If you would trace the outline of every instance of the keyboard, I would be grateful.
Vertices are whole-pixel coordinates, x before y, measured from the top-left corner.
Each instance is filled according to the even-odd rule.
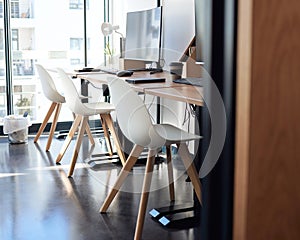
[[[165,82],[165,78],[130,78],[125,80],[129,83],[135,84],[142,83],[150,83]]]
[[[203,79],[202,78],[188,77],[186,78],[176,79],[172,81],[175,83],[184,84],[196,86],[201,86],[199,87],[203,86],[203,82],[202,84]]]
[[[156,72],[162,72],[162,68],[135,68],[133,69],[128,69],[129,71],[138,72],[144,71],[148,71],[153,72],[151,71]]]
[[[135,69],[128,69],[123,71],[127,71],[138,72],[146,71],[150,71],[150,75],[152,73],[156,73],[164,71],[163,70],[159,68],[137,68]],[[110,69],[102,68],[98,70],[100,70],[100,71],[111,74],[117,74],[117,72],[122,71],[124,70],[114,69]]]
[[[84,72],[82,73],[87,72],[100,72],[101,70],[100,69],[90,68],[83,68],[81,69],[77,69],[73,71],[78,72]]]

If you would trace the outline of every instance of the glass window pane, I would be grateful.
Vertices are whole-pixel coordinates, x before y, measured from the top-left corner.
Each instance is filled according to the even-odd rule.
[[[103,61],[104,50],[104,38],[101,32],[101,24],[104,18],[104,6],[103,1],[93,0],[86,1],[88,10],[87,15],[88,20],[87,24],[89,31],[87,42],[84,41],[84,0],[45,0],[41,1],[21,0],[11,0],[11,23],[12,77],[14,114],[23,114],[25,111],[29,113],[33,123],[42,121],[50,105],[50,101],[44,97],[38,75],[35,70],[35,63],[39,63],[48,69],[52,70],[57,67],[61,67],[67,70],[74,70],[85,66],[85,59],[84,46],[87,45],[88,53],[87,65],[99,66]],[[0,0],[0,112],[0,117],[6,116],[6,90],[5,55],[3,9],[3,1]],[[73,120],[73,116],[64,104],[58,121],[68,121]],[[58,82],[55,73],[50,71],[56,83],[58,90],[60,91],[59,80]],[[81,87],[79,79],[73,79],[79,91]],[[99,96],[99,88],[97,94],[97,99]]]
[[[88,59],[88,66],[91,67],[96,67],[100,65],[103,65],[104,61],[104,37],[101,31],[101,26],[104,21],[103,5],[103,1],[91,0],[89,2],[89,7],[87,10],[87,35],[88,41],[87,39]]]
[[[21,17],[19,15],[20,11],[19,4],[19,0],[11,0],[11,18],[17,18]]]
[[[40,63],[48,69],[54,69],[58,66],[68,70],[78,69],[84,67],[84,29],[83,0],[48,0],[38,1],[20,0],[18,1],[11,1],[13,12],[11,23],[12,30],[13,68],[14,114],[22,114],[26,111],[29,113],[33,122],[41,122],[46,114],[50,101],[44,97],[37,73],[34,68],[35,63]],[[88,56],[88,62],[92,59],[95,65],[99,65],[103,55],[103,36],[100,31],[101,24],[103,20],[103,2],[95,0],[89,1],[89,5],[93,11],[89,10],[87,14],[93,14],[94,21],[91,26],[98,33],[88,36],[87,45],[90,53],[96,53],[96,57]],[[71,113],[64,104],[58,121],[69,121],[74,119]],[[73,79],[79,91],[80,89],[80,79]],[[56,79],[55,73],[51,71],[51,75]],[[56,81],[58,89],[60,89],[59,82]],[[0,99],[0,105],[6,98]]]
[[[6,89],[5,70],[4,51],[4,29],[3,8],[3,3],[4,2],[0,1],[0,119],[7,115],[6,106]]]

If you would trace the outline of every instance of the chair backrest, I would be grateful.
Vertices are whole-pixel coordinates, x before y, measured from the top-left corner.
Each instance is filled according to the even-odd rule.
[[[56,68],[57,72],[60,80],[61,80],[61,85],[65,99],[66,99],[66,104],[71,111],[76,114],[85,115],[90,115],[90,109],[87,108],[82,102],[79,93],[71,79],[62,68]]]
[[[39,64],[35,64],[36,69],[38,73],[42,87],[43,92],[46,98],[47,97],[50,101],[54,102],[63,103],[65,102],[65,98],[57,91],[55,84],[52,78],[45,68],[41,65]]]
[[[150,115],[143,101],[138,95],[130,86],[130,85],[123,80],[118,78],[113,78],[108,78],[108,83],[111,96],[111,101],[114,105],[116,109],[118,123],[123,134],[132,142],[141,146],[153,148],[162,144],[165,140],[160,137],[156,132],[153,127]]]

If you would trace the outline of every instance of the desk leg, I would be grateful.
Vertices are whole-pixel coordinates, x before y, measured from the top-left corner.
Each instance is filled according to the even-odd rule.
[[[160,108],[161,110],[160,103],[160,97],[157,97],[157,108],[156,115],[157,113],[156,119],[156,123],[159,124],[160,124],[161,120],[161,114],[160,110],[161,112]]]
[[[88,86],[89,82],[85,81],[86,80],[81,79],[81,94],[84,96],[88,96]],[[88,102],[88,99],[83,99],[82,102],[84,102],[84,103]]]
[[[193,190],[193,196],[194,204],[180,204],[180,205],[172,203],[170,206],[152,209],[149,213],[151,215],[152,219],[161,224],[165,227],[179,229],[186,228],[184,229],[191,228],[197,226],[200,222],[200,214],[202,208],[196,194]],[[195,106],[196,118],[199,125],[195,126],[195,133],[203,136],[203,128],[205,127],[203,124],[203,107]],[[198,173],[203,160],[204,152],[203,148],[206,144],[202,144],[202,138],[199,143],[199,147],[195,157],[194,162],[197,171]],[[157,97],[157,123],[160,123],[161,119],[160,110],[161,110],[160,103],[160,99],[161,98]],[[188,177],[186,181],[191,181]]]

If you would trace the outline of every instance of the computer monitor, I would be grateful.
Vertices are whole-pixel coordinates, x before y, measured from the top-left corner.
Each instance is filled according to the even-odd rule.
[[[210,1],[194,0],[195,18],[195,24],[196,56],[196,63],[201,64],[207,64],[208,59],[209,57],[209,53],[211,46],[211,29],[212,23],[210,11],[212,3]]]
[[[146,10],[131,12],[127,12],[126,33],[125,52],[124,59],[145,61],[143,62],[147,63],[157,62],[158,66],[160,61],[161,41],[162,15],[162,7],[158,7]]]

